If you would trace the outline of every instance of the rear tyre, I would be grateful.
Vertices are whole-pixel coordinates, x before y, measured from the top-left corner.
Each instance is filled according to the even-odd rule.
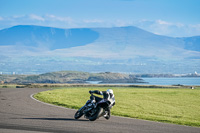
[[[89,120],[92,121],[94,121],[99,118],[102,113],[103,113],[103,109],[100,107],[98,107],[95,114],[91,116],[89,116]]]

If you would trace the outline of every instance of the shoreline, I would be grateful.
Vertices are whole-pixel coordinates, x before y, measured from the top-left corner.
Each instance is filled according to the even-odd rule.
[[[0,84],[0,88],[43,88],[60,87],[129,87],[146,88],[185,88],[190,89],[194,88],[193,89],[197,87],[200,87],[200,85],[136,85],[130,84],[132,85],[128,84],[45,84],[35,83],[33,84]]]

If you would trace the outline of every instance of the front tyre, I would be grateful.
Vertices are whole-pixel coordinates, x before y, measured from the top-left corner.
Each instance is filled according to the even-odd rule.
[[[91,121],[95,121],[96,119],[100,117],[100,116],[103,112],[103,109],[100,107],[98,107],[95,114],[91,116],[89,116],[89,120]]]
[[[75,119],[79,119],[83,114],[83,111],[82,110],[78,110],[75,114],[74,117]]]

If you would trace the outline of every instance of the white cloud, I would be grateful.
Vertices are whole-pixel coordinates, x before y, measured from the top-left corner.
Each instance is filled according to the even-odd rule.
[[[179,28],[186,26],[185,25],[181,23],[176,23],[176,26]]]
[[[172,23],[161,20],[156,20],[156,24],[157,23],[161,25],[170,25],[168,26],[172,25]]]
[[[15,15],[10,18],[15,19],[17,19],[20,18],[18,19],[23,18],[26,16],[24,15]]]
[[[52,15],[48,15],[50,14],[46,15],[45,14],[45,18],[50,21],[50,20],[55,21],[59,21],[68,22],[72,22],[73,21],[72,18],[68,17],[63,17]]]
[[[114,26],[121,27],[125,26],[129,26],[132,25],[132,22],[128,21],[126,21],[118,19],[119,20],[115,20]]]
[[[163,35],[175,37],[186,37],[191,36],[200,35],[200,24],[192,25],[187,25],[179,22],[175,23],[162,20],[158,19],[160,20],[150,21],[152,20],[143,20],[136,22],[134,22],[134,26],[135,25],[143,29],[148,31],[159,35]]]
[[[193,28],[198,32],[200,32],[200,24],[195,24],[197,25],[188,25],[192,28]]]
[[[0,16],[0,29],[2,29],[10,27],[17,25],[37,25],[53,27],[64,28],[71,28],[74,24],[73,19],[67,16],[61,16],[51,15],[42,15],[42,16],[34,14],[30,14],[26,15],[17,15],[6,17],[4,17],[4,18]]]
[[[42,17],[34,14],[31,14],[29,15],[30,19],[35,20],[44,21],[46,20]]]

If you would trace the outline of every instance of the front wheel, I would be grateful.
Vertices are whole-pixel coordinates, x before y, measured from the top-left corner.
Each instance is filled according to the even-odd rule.
[[[83,114],[82,108],[81,110],[79,110],[75,113],[74,117],[75,119],[79,119]]]

